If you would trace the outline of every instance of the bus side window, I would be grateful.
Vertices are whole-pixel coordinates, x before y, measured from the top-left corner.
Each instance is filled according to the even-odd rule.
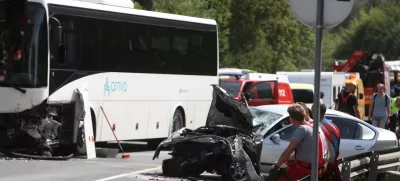
[[[98,28],[103,26],[104,22],[102,20],[98,20],[93,18],[81,18],[79,22],[80,27],[79,44],[80,56],[79,54],[80,65],[79,69],[86,71],[102,71],[103,65],[103,57],[102,43],[103,37],[102,28]]]
[[[216,35],[216,29],[193,28],[193,29],[176,28],[172,26],[159,25],[149,22],[135,23],[135,18],[130,15],[120,14],[107,14],[107,18],[100,16],[97,11],[90,17],[79,15],[60,15],[59,20],[63,22],[65,27],[71,26],[74,30],[71,37],[71,42],[65,42],[65,44],[76,44],[69,50],[67,46],[66,52],[70,52],[72,55],[65,60],[69,62],[75,61],[75,68],[82,72],[86,71],[97,72],[123,72],[146,73],[186,75],[197,75],[216,76],[218,63],[218,38]],[[126,17],[125,21],[115,21],[111,19]],[[68,25],[72,20],[73,24]],[[93,10],[84,10],[88,12]],[[151,18],[154,20],[158,18]]]

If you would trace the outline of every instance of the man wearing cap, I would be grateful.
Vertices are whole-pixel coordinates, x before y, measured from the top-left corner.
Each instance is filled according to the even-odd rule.
[[[338,94],[338,98],[337,100],[338,106],[338,110],[342,112],[344,112],[358,118],[361,118],[360,115],[358,108],[358,103],[357,96],[354,95],[354,94],[356,87],[355,83],[351,82],[346,84],[346,89]]]

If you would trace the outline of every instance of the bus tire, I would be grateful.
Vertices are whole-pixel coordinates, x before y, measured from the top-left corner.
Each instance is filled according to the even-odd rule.
[[[83,124],[79,126],[78,130],[78,134],[76,146],[76,150],[77,154],[82,155],[86,154],[86,140],[85,133],[84,124]],[[94,140],[96,137],[96,124],[95,115],[93,110],[91,107],[90,111],[92,119],[93,134]]]
[[[82,124],[83,125],[78,128],[78,133],[76,146],[76,150],[77,154],[81,155],[86,154],[86,143],[84,125]]]
[[[178,109],[176,109],[173,117],[173,123],[172,132],[174,132],[182,128],[183,126],[184,128],[184,117],[182,111]]]

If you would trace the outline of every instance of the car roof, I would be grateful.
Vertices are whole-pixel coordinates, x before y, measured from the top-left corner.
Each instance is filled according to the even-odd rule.
[[[290,105],[293,105],[291,104],[280,104],[276,105],[264,105],[255,107],[256,109],[265,110],[263,111],[268,111],[283,115],[284,116],[288,115],[287,110]],[[359,120],[357,118],[350,115],[346,113],[341,112],[336,110],[331,109],[327,109],[326,113],[327,115],[331,115],[338,116],[351,119],[355,119]],[[311,110],[311,105],[309,105],[308,106]]]

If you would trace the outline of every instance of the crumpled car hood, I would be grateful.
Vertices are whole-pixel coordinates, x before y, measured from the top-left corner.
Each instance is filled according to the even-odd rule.
[[[221,126],[227,126],[245,130],[250,131],[254,128],[253,121],[253,117],[250,111],[246,105],[242,102],[235,99],[228,95],[225,90],[220,87],[216,85],[212,85],[213,87],[213,98],[207,118],[206,123],[206,127]]]

